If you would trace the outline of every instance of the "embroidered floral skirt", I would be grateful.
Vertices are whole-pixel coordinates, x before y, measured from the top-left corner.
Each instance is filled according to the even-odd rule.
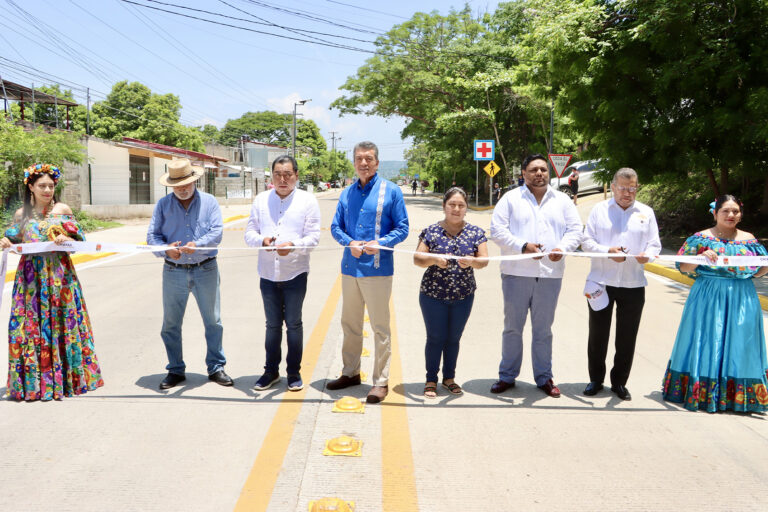
[[[712,412],[728,410],[747,412],[763,412],[768,410],[768,361],[764,335],[762,310],[752,281],[748,279],[733,279],[714,277],[698,277],[692,287],[685,307],[663,383],[663,398],[671,402],[682,403],[686,409]]]
[[[42,400],[61,399],[65,396],[79,395],[103,386],[100,367],[95,353],[91,326],[80,284],[69,257],[66,253],[56,252],[22,256],[15,278],[9,324],[9,356],[7,396],[16,400]]]

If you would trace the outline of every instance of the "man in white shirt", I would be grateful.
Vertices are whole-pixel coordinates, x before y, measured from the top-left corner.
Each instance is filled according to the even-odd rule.
[[[520,371],[523,353],[522,334],[530,308],[532,324],[532,367],[537,386],[554,399],[560,396],[560,391],[553,381],[552,368],[552,324],[563,277],[564,261],[556,252],[567,252],[575,250],[581,241],[582,226],[576,207],[567,195],[549,187],[549,170],[545,157],[537,154],[528,156],[522,163],[524,185],[505,194],[494,209],[491,225],[491,238],[500,246],[502,255],[513,255],[552,252],[546,257],[517,260],[502,260],[501,265],[504,305],[504,330],[502,336],[502,358],[499,369],[499,379],[491,388],[491,393],[500,393],[514,386]]]
[[[288,390],[297,391],[303,388],[300,370],[303,348],[302,306],[306,292],[310,249],[318,244],[320,235],[320,209],[316,198],[311,193],[295,188],[298,181],[298,165],[293,157],[285,155],[276,159],[272,165],[273,189],[260,193],[254,200],[245,235],[246,244],[253,247],[275,247],[270,250],[260,250],[258,257],[258,270],[266,320],[265,346],[266,350],[265,372],[254,385],[254,390],[266,390],[279,381],[278,367],[281,360],[282,326],[286,324],[287,351],[286,366]]]
[[[582,248],[586,252],[610,253],[618,256],[607,258],[593,258],[590,271],[587,280],[605,287],[609,305],[597,311],[589,304],[589,319],[588,360],[590,382],[584,391],[585,395],[592,396],[602,390],[606,369],[605,363],[614,304],[616,304],[616,323],[614,364],[610,376],[613,390],[621,400],[630,400],[631,396],[626,386],[632,365],[637,334],[644,304],[646,280],[643,265],[661,252],[661,246],[655,215],[651,208],[635,200],[638,184],[636,172],[630,168],[622,168],[615,173],[611,186],[613,198],[599,203],[593,208],[587,221]],[[635,255],[627,258],[624,254]]]

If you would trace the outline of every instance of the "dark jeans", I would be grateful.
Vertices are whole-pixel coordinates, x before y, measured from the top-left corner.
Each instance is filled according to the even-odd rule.
[[[614,364],[610,374],[611,384],[616,385],[626,385],[633,362],[637,334],[645,299],[645,287],[629,288],[606,286],[609,302],[608,306],[599,311],[594,311],[588,306],[589,316],[588,363],[589,367],[590,381],[600,383],[604,381],[606,370],[605,360],[607,353],[614,303],[616,306],[616,314],[615,353]]]
[[[287,375],[294,375],[299,374],[303,350],[303,336],[302,307],[306,292],[308,273],[305,272],[290,280],[281,282],[260,279],[260,288],[263,301],[266,320],[266,331],[265,340],[266,358],[265,371],[277,374],[281,356],[282,328],[284,321],[286,326],[287,348]]]
[[[419,301],[424,319],[427,337],[425,349],[426,369],[426,382],[437,382],[441,356],[443,360],[443,380],[454,378],[461,337],[471,311],[474,298],[474,294],[460,300],[440,300],[432,298],[422,293],[419,297]]]

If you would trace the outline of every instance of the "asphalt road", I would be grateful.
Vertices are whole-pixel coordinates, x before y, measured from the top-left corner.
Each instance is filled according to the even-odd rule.
[[[314,251],[304,312],[305,352],[303,373],[306,389],[298,393],[287,392],[285,379],[268,391],[257,393],[250,389],[264,367],[263,317],[254,252],[224,249],[219,256],[226,370],[235,380],[235,388],[224,388],[206,380],[202,326],[194,299],[190,299],[184,329],[187,382],[169,391],[157,390],[167,361],[159,333],[162,317],[160,260],[149,255],[114,256],[78,266],[106,385],[97,391],[58,402],[24,404],[0,399],[0,511],[143,510],[216,511],[236,510],[307,511],[310,502],[327,495],[355,503],[355,511],[534,510],[762,510],[768,471],[768,423],[764,415],[692,413],[661,400],[661,383],[688,288],[651,273],[633,370],[628,385],[634,400],[623,403],[607,390],[592,398],[581,394],[586,383],[587,303],[581,294],[589,262],[576,257],[568,261],[554,326],[554,376],[564,395],[559,400],[546,397],[533,383],[526,332],[526,356],[516,389],[494,396],[488,390],[497,376],[502,326],[502,300],[498,263],[476,272],[479,288],[463,341],[456,375],[466,394],[455,398],[440,388],[438,400],[427,401],[421,396],[424,383],[424,326],[418,305],[418,286],[423,269],[416,268],[408,255],[396,255],[393,294],[394,351],[390,394],[382,405],[366,406],[363,414],[332,412],[333,401],[346,393],[325,391],[325,380],[338,376],[341,366],[339,267],[341,254],[328,231],[339,191],[319,193],[324,228],[319,249]],[[405,193],[411,224],[411,236],[400,247],[415,248],[419,230],[442,217],[439,198],[414,196]],[[323,456],[325,442],[342,434],[363,442],[358,457]],[[141,242],[147,222],[93,234],[91,240]],[[244,219],[227,224],[222,247],[243,247]],[[466,220],[488,229],[491,211],[469,212]],[[583,218],[602,195],[579,198]],[[363,398],[371,381],[345,392]],[[8,325],[7,286],[0,324]],[[371,357],[363,358],[363,370],[370,373]],[[248,213],[245,206],[227,213]],[[372,350],[370,335],[364,345]]]

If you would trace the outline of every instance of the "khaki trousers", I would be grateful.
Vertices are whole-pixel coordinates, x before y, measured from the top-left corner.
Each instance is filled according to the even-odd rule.
[[[372,379],[373,384],[377,386],[388,386],[389,369],[391,356],[391,343],[389,303],[391,295],[393,276],[377,276],[356,278],[342,274],[342,308],[341,321],[343,332],[343,344],[342,351],[343,367],[342,374],[351,377],[359,374],[363,341],[364,310],[367,305],[370,324],[374,333],[374,365]]]

